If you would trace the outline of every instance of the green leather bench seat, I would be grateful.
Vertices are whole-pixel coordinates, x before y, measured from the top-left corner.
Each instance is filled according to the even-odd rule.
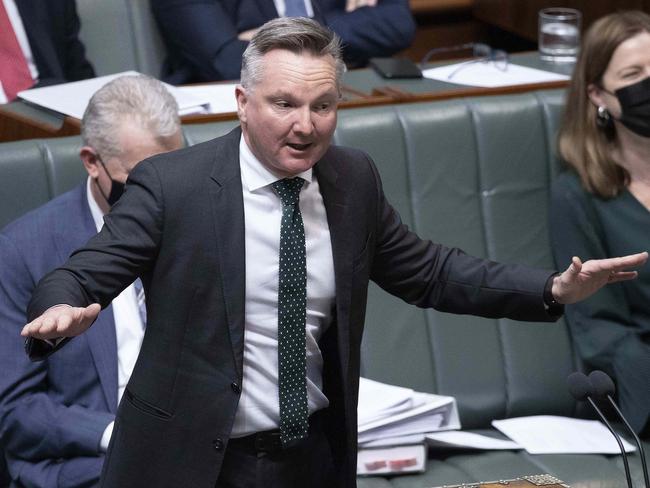
[[[334,142],[363,148],[374,158],[382,177],[386,193],[404,221],[422,236],[492,259],[555,268],[550,250],[547,213],[550,184],[560,167],[554,152],[557,125],[563,105],[563,91],[555,90],[513,95],[341,110]],[[362,354],[362,374],[377,380],[457,397],[463,428],[478,431],[488,430],[492,419],[541,414],[575,416],[585,412],[568,394],[565,380],[569,373],[581,368],[564,321],[553,324],[520,323],[440,313],[411,307],[371,286]],[[482,451],[430,449],[427,472],[419,475],[359,479],[360,488],[420,487],[511,478],[528,474],[550,473],[575,487],[625,487],[621,457],[596,455],[530,455],[523,451]],[[0,145],[0,226],[67,189],[85,175],[77,156],[80,138],[25,141]],[[183,126],[187,143],[194,144],[227,132],[236,122]],[[643,480],[636,455],[630,463],[639,484]]]

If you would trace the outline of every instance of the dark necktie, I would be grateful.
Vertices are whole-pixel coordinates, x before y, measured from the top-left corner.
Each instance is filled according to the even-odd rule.
[[[285,0],[285,17],[307,17],[307,13],[304,0]]]
[[[300,178],[278,180],[272,186],[282,201],[282,216],[280,236],[279,263],[278,320],[278,352],[280,427],[282,444],[286,446],[293,441],[306,437],[308,425],[308,409],[306,383],[306,261],[304,228],[299,206],[299,195],[304,181]]]
[[[34,84],[25,58],[16,36],[14,30],[2,1],[0,1],[0,77],[6,97],[10,101],[14,99],[19,91],[29,88]]]

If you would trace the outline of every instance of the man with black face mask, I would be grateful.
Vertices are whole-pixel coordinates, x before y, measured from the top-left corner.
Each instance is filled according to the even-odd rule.
[[[182,139],[175,100],[160,82],[145,76],[120,77],[101,88],[92,98],[82,120],[82,146],[80,157],[89,176],[82,184],[10,224],[0,232],[0,372],[0,434],[10,475],[17,486],[38,486],[77,487],[94,485],[98,481],[118,404],[139,352],[146,320],[145,309],[140,307],[139,282],[127,287],[97,319],[100,323],[94,334],[68,348],[64,352],[41,363],[31,363],[26,357],[18,333],[25,321],[25,310],[34,285],[43,275],[63,263],[69,254],[85,242],[101,228],[104,216],[121,196],[128,174],[139,161],[152,155],[181,147]]]

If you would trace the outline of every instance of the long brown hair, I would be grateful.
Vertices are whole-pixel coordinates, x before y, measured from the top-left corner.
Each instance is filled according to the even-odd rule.
[[[629,173],[612,159],[612,150],[616,147],[617,141],[615,128],[612,123],[602,127],[597,124],[597,109],[588,97],[588,87],[592,84],[602,87],[602,78],[617,47],[626,40],[644,31],[650,32],[650,15],[640,11],[622,11],[605,16],[595,22],[585,34],[580,53],[577,60],[567,97],[566,109],[559,134],[558,144],[560,155],[578,174],[586,190],[604,198],[613,198],[629,184]]]

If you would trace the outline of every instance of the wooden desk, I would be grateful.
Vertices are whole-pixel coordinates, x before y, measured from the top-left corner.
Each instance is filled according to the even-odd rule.
[[[566,87],[566,81],[495,88],[483,88],[466,86],[429,79],[387,80],[382,78],[369,68],[347,72],[344,77],[343,98],[339,108],[343,109],[399,103],[409,103],[472,96],[483,96],[516,93],[540,89]],[[33,138],[59,137],[80,134],[80,123],[78,119],[51,112],[39,107],[32,106],[22,101],[16,101],[5,105],[0,105],[0,142]],[[542,63],[536,53],[525,53],[512,56],[512,62],[526,66],[560,72],[570,70],[572,66]],[[225,120],[234,120],[237,116],[235,112],[220,114],[204,114],[190,115],[182,117],[182,124],[208,123]]]
[[[563,88],[568,86],[568,81],[562,81],[491,88],[475,87],[429,79],[405,79],[387,80],[382,78],[372,70],[365,69],[352,71],[346,74],[345,82],[349,87],[361,90],[371,88],[371,95],[378,96],[387,96],[392,99],[391,103],[408,103],[448,99],[461,97],[498,95],[531,91],[542,89]],[[540,60],[537,52],[519,53],[511,56],[512,63],[528,67],[570,75],[572,70],[572,65],[547,63]],[[430,66],[439,66],[459,62],[455,60],[442,63],[435,63]]]
[[[80,134],[80,120],[76,118],[50,111],[41,107],[31,105],[21,100],[17,100],[8,104],[0,105],[0,143],[11,141],[36,138],[60,137]],[[344,86],[342,90],[343,94],[343,100],[340,105],[341,108],[360,107],[370,105],[378,105],[391,103],[394,101],[389,95],[373,94],[351,87]],[[234,112],[229,113],[185,115],[181,118],[182,124],[207,123],[228,120],[234,120],[238,115]]]

